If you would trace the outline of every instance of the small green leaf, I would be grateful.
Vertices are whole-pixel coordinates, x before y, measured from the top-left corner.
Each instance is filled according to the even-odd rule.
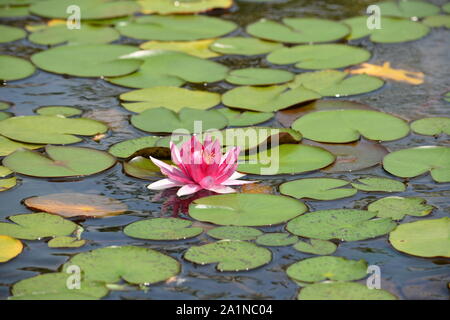
[[[356,189],[368,192],[402,192],[406,190],[406,186],[402,182],[391,179],[386,178],[374,177],[370,177],[366,178],[357,179],[357,183],[350,184]]]
[[[260,236],[256,239],[256,243],[260,245],[267,246],[287,246],[295,244],[298,240],[298,238],[287,233],[267,233]]]
[[[128,225],[124,228],[124,233],[129,236],[135,238],[153,240],[180,240],[195,237],[202,233],[204,229],[197,227],[191,227],[192,223],[191,221],[175,218],[152,218],[154,219],[141,220]]]
[[[296,198],[308,198],[318,200],[333,200],[352,196],[357,193],[357,190],[350,188],[340,188],[348,185],[350,183],[342,179],[322,178],[310,178],[308,179],[301,179],[287,182],[280,185],[280,193],[295,197]]]
[[[257,229],[249,227],[235,226],[225,226],[221,227],[217,227],[210,230],[206,233],[211,237],[221,240],[239,240],[243,241],[248,240],[255,240],[259,236],[263,234],[263,232]]]
[[[386,197],[370,203],[367,209],[369,211],[376,212],[377,216],[383,218],[390,218],[394,220],[401,220],[407,215],[418,217],[426,216],[431,213],[434,207],[430,205],[427,205],[425,199],[419,198]]]
[[[81,247],[87,242],[84,240],[77,240],[79,239],[72,237],[62,236],[60,237],[56,237],[52,239],[48,242],[48,246],[51,248],[76,248]]]

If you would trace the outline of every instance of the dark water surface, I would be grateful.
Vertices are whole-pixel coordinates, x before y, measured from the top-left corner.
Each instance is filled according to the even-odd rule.
[[[50,249],[45,241],[26,241],[23,253],[12,261],[0,265],[0,299],[6,299],[10,294],[10,288],[15,282],[38,274],[57,271],[73,254],[111,245],[135,245],[156,249],[182,262],[182,271],[175,282],[152,285],[144,291],[132,286],[127,291],[112,291],[105,299],[294,299],[300,287],[287,277],[285,270],[292,263],[312,256],[298,252],[290,247],[270,247],[274,257],[271,263],[254,271],[233,273],[218,273],[212,265],[200,266],[184,261],[182,255],[190,246],[204,244],[212,240],[205,234],[190,240],[167,242],[148,241],[129,238],[122,233],[122,228],[129,223],[148,217],[170,216],[172,212],[161,212],[161,205],[167,199],[152,200],[156,193],[145,189],[148,182],[129,177],[122,173],[121,164],[106,172],[74,182],[55,182],[20,176],[19,186],[0,194],[0,220],[4,221],[11,215],[29,212],[21,202],[25,198],[59,192],[78,192],[100,194],[121,200],[129,206],[129,212],[124,215],[102,219],[75,220],[83,225],[85,232],[81,236],[89,242],[83,247],[75,249]],[[369,62],[379,65],[388,60],[394,68],[424,72],[426,81],[419,86],[389,81],[378,91],[354,97],[349,100],[366,103],[379,110],[396,114],[410,121],[427,116],[450,115],[450,105],[441,98],[450,88],[450,70],[448,66],[450,59],[450,30],[436,28],[427,36],[417,41],[398,44],[374,44],[367,40],[354,40],[353,44],[368,48],[374,54]],[[17,115],[28,115],[41,105],[68,105],[83,108],[85,116],[108,122],[113,131],[98,143],[88,139],[79,144],[105,150],[113,143],[144,135],[129,124],[130,113],[119,105],[118,94],[131,90],[109,84],[100,79],[86,79],[62,76],[39,71],[32,77],[0,87],[0,100],[12,101],[14,105],[9,111]],[[402,254],[391,248],[385,236],[376,239],[341,243],[334,255],[354,259],[362,259],[381,268],[382,286],[402,299],[449,299],[447,284],[450,280],[449,259],[425,259]],[[219,15],[236,22],[242,27],[232,35],[244,35],[244,26],[263,17],[274,19],[285,17],[317,17],[340,19],[362,14],[372,1],[319,1],[285,0],[269,4],[238,2],[231,12]],[[436,184],[428,175],[409,180],[406,192],[400,195],[425,198],[435,209],[428,218],[438,218],[450,215],[450,183]],[[310,211],[337,208],[365,208],[367,204],[388,194],[358,192],[354,197],[333,201],[307,201]],[[384,144],[390,151],[420,145],[450,145],[449,136],[434,138],[412,134],[404,139]],[[0,45],[0,54],[11,54],[26,58],[46,47],[22,41]],[[269,66],[264,57],[238,58],[222,57],[217,60],[235,69],[250,66]],[[368,175],[391,177],[378,165],[373,168],[346,174],[327,174],[326,176],[351,180]],[[257,178],[277,186],[284,181],[307,177],[323,177],[324,173],[314,172],[309,174]],[[205,86],[207,90],[223,93],[233,86],[222,82]],[[30,19],[2,19],[0,23],[21,26],[28,24]],[[266,231],[282,231],[285,225],[262,228]],[[134,39],[123,39],[119,42],[138,44]],[[402,223],[421,219],[407,216]],[[269,124],[279,126],[274,119]],[[433,1],[440,5],[444,1]],[[32,21],[40,21],[36,16]]]

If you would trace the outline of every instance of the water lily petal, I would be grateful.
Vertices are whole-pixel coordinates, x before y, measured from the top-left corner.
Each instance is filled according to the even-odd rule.
[[[187,184],[180,188],[177,193],[177,196],[183,196],[187,195],[192,194],[202,189],[203,188],[198,185],[194,184]]]
[[[153,190],[161,190],[180,186],[181,184],[176,181],[169,179],[164,179],[154,182],[147,186],[148,189]]]
[[[207,189],[209,190],[218,193],[232,193],[236,192],[236,190],[230,187],[225,186],[221,185],[216,185],[216,186]]]

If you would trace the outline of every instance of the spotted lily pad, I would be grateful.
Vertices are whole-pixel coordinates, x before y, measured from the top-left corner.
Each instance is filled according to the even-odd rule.
[[[424,135],[434,135],[445,134],[450,135],[450,118],[446,117],[434,117],[430,118],[425,118],[415,121],[411,123],[411,128],[413,132]]]
[[[372,191],[377,192],[402,192],[406,190],[406,186],[402,182],[391,179],[386,178],[374,177],[370,177],[366,178],[357,179],[358,183],[352,183],[352,186],[356,189],[363,191],[370,192]]]
[[[401,220],[407,215],[418,217],[426,216],[431,213],[434,207],[430,205],[427,205],[425,199],[417,197],[412,198],[396,197],[386,197],[370,203],[367,209],[369,211],[376,212],[378,217],[385,218],[390,218],[394,220]]]
[[[281,233],[267,233],[260,236],[256,239],[256,243],[260,245],[267,246],[288,246],[294,244],[299,240],[296,236],[291,235],[287,233],[283,233],[279,232]]]
[[[36,113],[40,115],[49,116],[55,116],[70,117],[80,115],[82,114],[82,110],[79,109],[74,107],[64,106],[44,106],[35,110]]]
[[[0,43],[4,43],[11,42],[22,39],[26,36],[26,32],[22,29],[5,25],[0,25]]]
[[[291,43],[327,42],[337,40],[346,36],[349,32],[349,28],[344,24],[328,20],[315,18],[284,18],[281,23],[264,19],[249,25],[246,30],[249,34],[259,38],[275,41]]]
[[[128,283],[137,284],[151,284],[163,281],[177,275],[180,271],[180,265],[178,261],[171,257],[154,250],[142,247],[130,246],[112,246],[98,249],[91,251],[78,254],[71,258],[64,266],[64,270],[73,265],[77,266],[82,270],[85,279],[91,281],[100,281],[108,283],[115,283],[122,279]]]
[[[148,180],[152,180],[164,177],[161,172],[159,167],[154,164],[150,159],[141,156],[137,156],[128,161],[123,163],[124,172],[128,175],[139,179]]]
[[[298,300],[397,300],[396,296],[385,290],[379,289],[378,290],[370,289],[365,285],[353,282],[327,282],[323,283],[317,283],[304,287],[300,292],[298,296]]]
[[[361,136],[371,140],[386,141],[396,140],[406,136],[409,132],[409,126],[404,120],[382,112],[366,110],[332,110],[328,111],[321,111],[308,114],[296,120],[292,125],[293,129],[301,132],[305,138],[320,142],[343,143],[359,140]]]
[[[35,67],[31,63],[26,60],[14,56],[4,55],[0,55],[0,80],[6,81],[10,81],[19,80],[31,76],[35,71]]]
[[[397,250],[411,255],[423,257],[445,257],[450,258],[450,218],[446,217],[438,219],[424,220],[400,224],[395,230],[390,233],[389,241],[393,247]]]
[[[239,69],[231,71],[230,72],[226,79],[227,82],[237,85],[268,85],[284,83],[290,81],[294,78],[294,75],[288,71],[275,69],[263,68],[246,68],[244,69]]]
[[[78,248],[83,246],[86,242],[85,240],[81,240],[73,237],[62,236],[60,237],[56,237],[52,239],[48,242],[48,246],[51,248]]]
[[[144,13],[159,14],[163,15],[181,13],[179,14],[196,13],[203,12],[211,10],[216,8],[225,9],[231,7],[233,4],[233,0],[207,0],[199,1],[181,0],[177,1],[157,0],[140,0],[138,1]]]
[[[349,260],[342,257],[326,256],[321,257],[315,257],[302,260],[290,266],[286,271],[289,277],[297,281],[304,282],[317,282],[327,280],[336,280],[341,281],[358,280],[367,276],[367,262],[363,260]]]
[[[58,216],[42,212],[37,213],[15,215],[8,218],[14,223],[0,223],[0,234],[27,240],[37,240],[41,238],[48,237],[66,236],[71,234],[78,228],[77,224]]]
[[[325,178],[310,178],[306,179],[302,179],[291,181],[284,183],[280,186],[280,193],[295,197],[296,198],[308,198],[318,200],[333,200],[352,196],[357,193],[357,190],[350,188],[340,188],[349,185],[349,182],[341,179]]]
[[[423,17],[433,15],[439,12],[439,7],[427,2],[421,1],[407,0],[409,1],[387,1],[376,3],[379,7],[381,11],[383,16],[389,16],[405,18],[418,17]]]
[[[187,260],[199,264],[205,265],[203,264],[218,263],[216,268],[220,271],[240,271],[254,269],[270,262],[272,255],[271,251],[265,248],[259,247],[252,243],[243,241],[229,240],[223,240],[217,242],[199,246],[190,247],[183,257]]]
[[[239,240],[243,241],[248,240],[255,240],[259,236],[263,234],[263,232],[255,228],[239,226],[225,226],[221,227],[217,227],[212,229],[207,232],[208,235],[216,239],[225,240]]]
[[[168,86],[158,86],[156,87],[147,88],[131,91],[123,94],[119,97],[123,100],[133,102],[122,102],[122,104],[127,110],[139,113],[151,109],[163,107],[177,112],[184,108],[188,108],[204,110],[215,106],[220,103],[220,94],[203,91],[198,91]]]
[[[385,170],[394,175],[399,177],[408,178],[415,177],[429,172],[434,180],[437,182],[450,182],[450,148],[441,146],[422,146],[396,151],[391,153],[384,157],[383,162],[383,166]]]
[[[74,135],[90,136],[106,132],[109,128],[104,124],[95,120],[84,118],[79,118],[73,119],[50,116],[21,116],[10,118],[0,122],[0,134],[11,139],[17,140],[22,142],[38,144],[70,144],[82,141],[82,139]]]
[[[14,141],[2,136],[0,136],[0,156],[6,156],[12,153],[16,150],[21,148],[33,150],[34,149],[38,149],[43,147],[43,145],[31,144],[27,144]]]
[[[3,263],[8,261],[14,258],[19,255],[22,251],[23,249],[23,245],[21,241],[7,235],[0,235],[0,263]]]
[[[177,41],[187,41],[204,39],[208,39],[221,36],[227,34],[236,29],[237,25],[232,22],[202,15],[191,15],[169,16],[149,15],[151,16],[143,16],[136,19],[132,22],[126,22],[118,23],[116,27],[122,35],[133,38],[144,40]]]
[[[183,41],[149,41],[141,44],[140,48],[144,50],[161,50],[170,51],[183,52],[190,55],[205,59],[220,56],[220,54],[213,51],[209,48],[211,44],[216,40],[214,39],[203,39],[205,40]]]
[[[275,51],[268,55],[267,60],[272,63],[283,65],[296,63],[295,67],[302,69],[322,69],[341,68],[357,64],[366,61],[370,58],[370,52],[364,49],[356,47],[340,44],[319,44],[317,45],[303,45],[287,48],[283,48]]]
[[[221,54],[250,56],[255,55],[265,54],[275,50],[284,47],[280,43],[262,40],[256,38],[244,37],[227,37],[225,38],[221,38],[216,40],[210,45],[210,49]]]
[[[302,241],[297,242],[293,247],[296,250],[301,252],[319,255],[330,255],[332,254],[336,251],[337,247],[333,242],[324,240],[316,239],[311,239],[309,243]]]
[[[93,149],[80,147],[64,147],[48,145],[45,149],[46,155],[24,149],[20,149],[6,157],[3,161],[3,165],[17,173],[37,177],[79,177],[98,173],[108,169],[116,163],[116,159],[105,152]]]
[[[294,219],[287,224],[287,230],[295,235],[304,237],[324,240],[339,239],[345,241],[355,241],[368,239],[377,237],[388,233],[395,228],[396,224],[389,218],[385,218],[371,219],[377,216],[375,212],[351,209],[336,209],[334,210],[322,210],[313,212]]]
[[[274,114],[270,112],[260,112],[246,111],[242,112],[228,108],[221,108],[217,110],[224,115],[228,120],[228,126],[241,127],[253,125],[260,123],[265,122],[272,118]]]
[[[124,233],[129,236],[135,238],[153,240],[178,240],[195,237],[202,233],[204,229],[197,227],[192,227],[192,221],[175,218],[152,218],[154,219],[141,220],[128,225],[124,228]]]
[[[227,125],[228,121],[221,113],[216,110],[211,110],[207,111],[188,108],[183,108],[177,113],[171,110],[164,108],[153,108],[145,111],[137,115],[133,115],[131,118],[132,125],[141,130],[148,132],[156,132],[154,133],[164,132],[171,133],[177,130],[184,130],[188,132],[196,132],[195,128],[201,123],[201,130],[205,131],[209,129],[219,129],[223,128]]]
[[[224,195],[216,195],[201,198],[193,201],[189,208],[189,215],[193,218],[204,222],[208,222],[220,225],[245,226],[263,226],[283,223],[303,213],[307,210],[306,206],[301,202],[291,198],[282,196],[263,194],[228,194]],[[283,211],[278,209],[283,207]]]

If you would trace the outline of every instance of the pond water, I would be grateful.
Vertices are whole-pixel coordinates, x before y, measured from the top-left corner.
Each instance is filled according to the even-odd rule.
[[[167,197],[153,199],[159,192],[147,190],[148,181],[131,178],[123,173],[121,165],[117,165],[106,172],[74,181],[56,181],[20,176],[18,186],[0,194],[0,220],[5,221],[11,215],[30,212],[21,202],[28,197],[65,192],[78,192],[105,195],[125,202],[129,208],[127,214],[101,219],[73,219],[84,227],[83,239],[87,240],[87,245],[76,249],[49,249],[45,241],[26,241],[23,253],[17,258],[0,265],[0,299],[7,299],[12,285],[20,280],[40,274],[58,271],[69,258],[78,253],[113,245],[133,245],[156,249],[182,262],[182,270],[176,281],[151,285],[145,291],[131,286],[126,290],[112,292],[104,299],[295,299],[300,287],[287,277],[285,270],[288,266],[311,255],[301,253],[290,247],[270,247],[274,257],[270,263],[255,270],[244,272],[217,272],[214,265],[199,266],[183,260],[183,255],[189,247],[213,241],[205,234],[192,239],[179,241],[148,241],[129,238],[122,231],[123,227],[142,218],[172,216],[171,208],[163,213],[161,208]],[[450,88],[450,70],[447,65],[450,60],[450,29],[434,28],[429,35],[417,41],[397,44],[378,44],[365,40],[352,41],[373,53],[369,63],[380,65],[388,60],[394,68],[424,72],[425,82],[417,86],[401,82],[389,81],[378,91],[345,99],[367,104],[379,110],[394,114],[410,121],[428,116],[449,116],[450,105],[441,98]],[[84,110],[84,116],[107,122],[112,129],[99,143],[87,138],[80,145],[105,150],[113,143],[146,135],[129,124],[130,113],[120,106],[118,96],[129,89],[110,84],[102,80],[56,75],[39,70],[32,77],[0,86],[0,100],[14,102],[13,108],[7,110],[17,115],[31,115],[37,107],[47,105],[62,105],[75,106]],[[447,284],[450,280],[449,260],[442,258],[429,259],[410,256],[397,251],[387,242],[387,235],[375,239],[340,243],[334,255],[351,259],[362,259],[381,268],[382,287],[403,299],[449,299]],[[268,3],[239,2],[230,12],[220,13],[220,17],[235,21],[241,27],[232,35],[245,35],[244,27],[260,18],[279,19],[283,17],[319,17],[333,19],[341,19],[361,14],[372,1],[349,1],[343,0],[317,1],[287,0]],[[436,208],[429,217],[438,218],[449,216],[450,183],[436,183],[427,175],[409,180],[403,196],[423,198]],[[383,193],[370,193],[358,192],[355,196],[335,201],[305,201],[310,211],[338,208],[366,208],[367,204],[387,195]],[[438,138],[410,134],[407,138],[383,144],[391,151],[414,146],[437,144],[450,147],[450,136],[442,135]],[[13,43],[0,45],[0,54],[9,54],[25,58],[47,47],[21,40]],[[252,66],[271,66],[262,56],[244,58],[240,57],[220,57],[216,60],[234,69]],[[275,186],[285,181],[308,177],[324,177],[324,173],[318,171],[306,174],[270,177],[248,176],[251,180],[260,180]],[[351,180],[368,175],[392,177],[379,166],[356,172],[325,175],[329,177]],[[222,93],[234,86],[223,82],[200,86],[207,90]],[[24,27],[30,20],[39,22],[38,16],[28,19],[2,19],[0,23]],[[285,225],[260,228],[265,231],[284,231]],[[121,38],[120,43],[139,44],[138,40]],[[401,223],[421,219],[408,216]],[[266,125],[279,126],[275,119]],[[295,73],[295,68],[282,67]],[[201,87],[197,85],[185,85],[189,88]]]

